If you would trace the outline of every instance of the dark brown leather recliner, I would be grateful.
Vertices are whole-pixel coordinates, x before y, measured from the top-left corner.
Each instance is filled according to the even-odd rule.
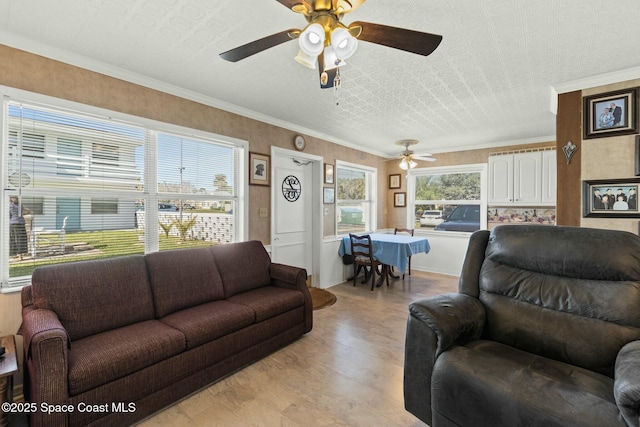
[[[501,225],[491,231],[481,230],[471,236],[459,282],[458,293],[441,295],[412,303],[408,320],[405,350],[404,391],[406,409],[431,426],[581,426],[639,426],[640,392],[640,237],[627,232],[573,227],[529,225]]]

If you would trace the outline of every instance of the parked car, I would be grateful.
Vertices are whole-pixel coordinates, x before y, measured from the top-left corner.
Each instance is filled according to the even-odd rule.
[[[178,207],[173,204],[165,203],[159,203],[158,206],[158,210],[161,211],[178,211],[179,209]]]
[[[422,214],[420,218],[420,223],[421,227],[427,226],[431,226],[433,227],[439,224],[444,221],[442,215],[442,211],[438,210],[425,210]]]
[[[435,226],[434,230],[447,231],[459,231],[472,232],[480,229],[480,206],[476,204],[471,205],[460,205],[456,207],[446,219],[446,220]]]

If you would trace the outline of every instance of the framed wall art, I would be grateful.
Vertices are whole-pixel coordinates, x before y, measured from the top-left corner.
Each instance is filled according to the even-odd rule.
[[[637,135],[635,139],[635,150],[634,154],[635,162],[635,176],[640,176],[640,135]]]
[[[327,184],[333,184],[334,182],[334,165],[332,164],[325,164],[324,167],[324,183]]]
[[[397,189],[401,188],[401,175],[399,174],[390,174],[389,177],[389,189]]]
[[[323,190],[324,190],[323,195],[323,203],[326,204],[333,204],[335,201],[335,189],[332,187],[324,187]]]
[[[584,139],[588,139],[638,133],[638,111],[637,104],[638,88],[627,89],[590,96],[583,97],[583,109],[584,117],[583,121]]]
[[[395,192],[394,195],[394,207],[406,207],[406,192]]]
[[[583,181],[583,217],[633,218],[640,218],[637,197],[640,184],[640,178],[631,178],[627,179],[593,180],[587,181]]]
[[[254,185],[270,186],[270,156],[251,152],[249,154],[249,184]]]

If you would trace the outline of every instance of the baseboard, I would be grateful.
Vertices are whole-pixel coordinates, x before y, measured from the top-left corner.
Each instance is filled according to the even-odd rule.
[[[14,385],[13,390],[13,401],[16,402],[24,402],[24,391],[23,384],[17,384],[19,385]]]

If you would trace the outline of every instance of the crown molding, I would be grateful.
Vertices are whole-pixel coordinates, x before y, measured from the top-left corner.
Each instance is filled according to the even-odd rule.
[[[640,78],[640,66],[587,77],[555,84],[551,87],[558,94],[566,93],[615,83],[638,79]]]

